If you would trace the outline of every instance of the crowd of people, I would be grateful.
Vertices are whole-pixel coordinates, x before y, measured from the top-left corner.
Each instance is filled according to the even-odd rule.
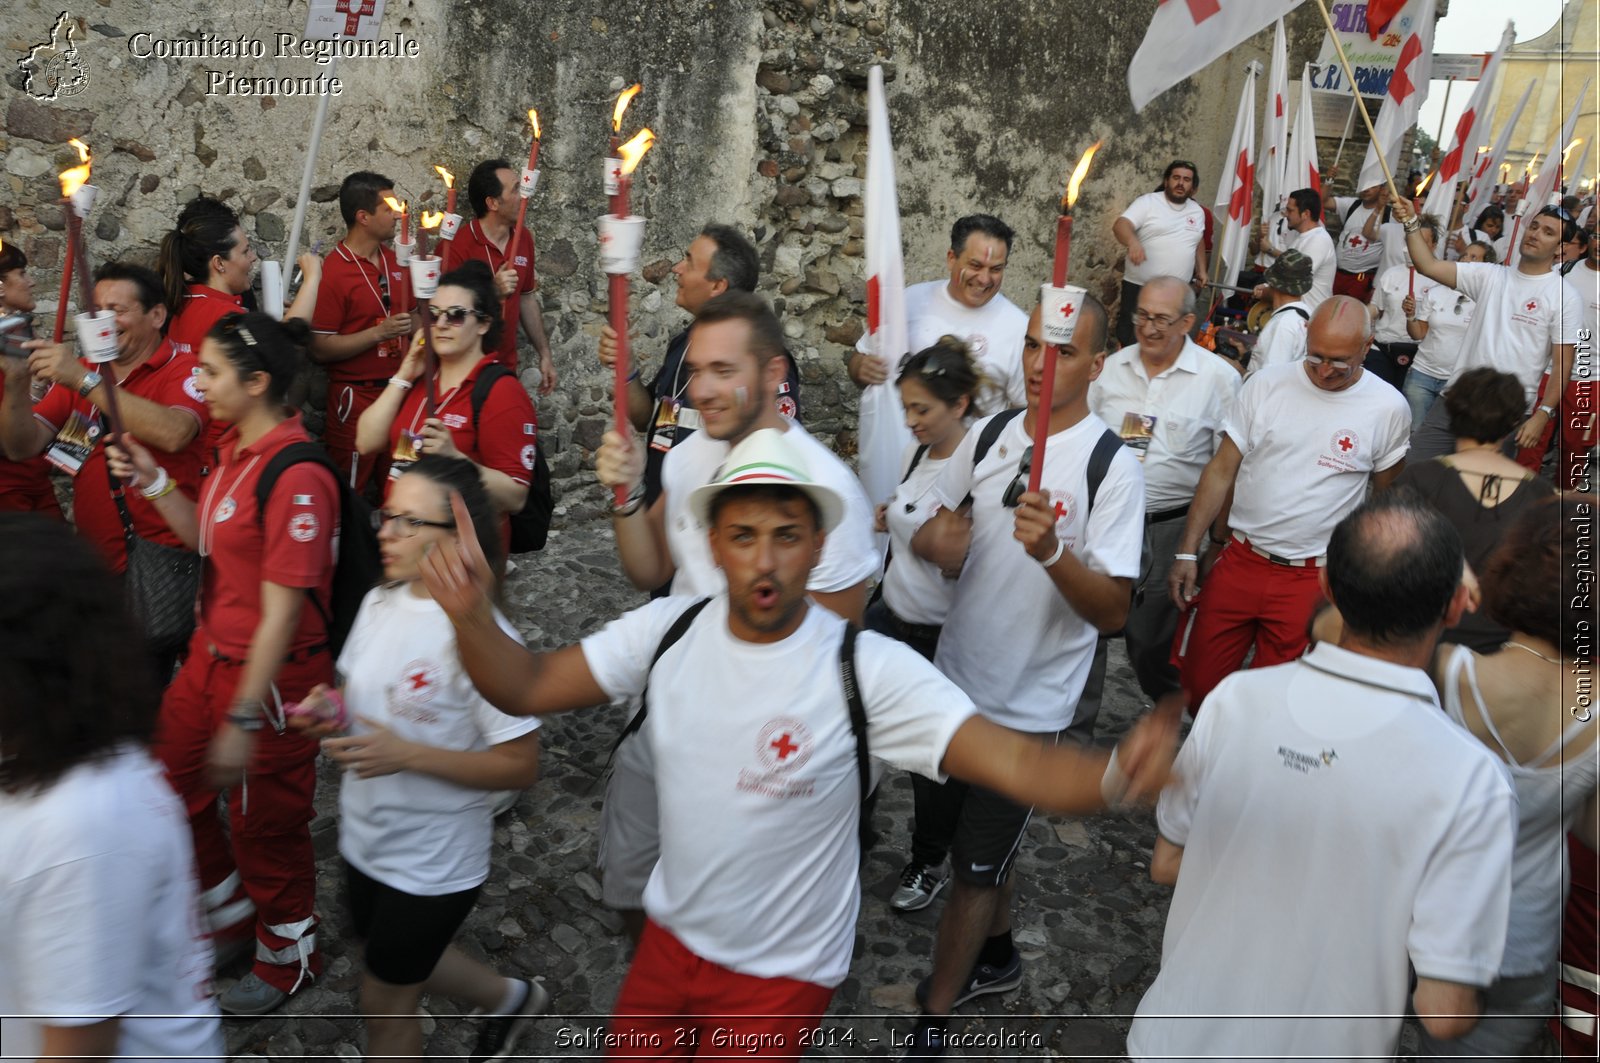
[[[571,646],[533,651],[497,607],[517,519],[545,483],[536,404],[516,374],[525,335],[546,396],[558,383],[540,309],[532,233],[517,228],[511,164],[491,158],[466,183],[473,217],[444,248],[444,274],[422,320],[395,252],[393,181],[367,170],[346,177],[337,197],[346,235],[327,255],[301,257],[302,287],[281,318],[250,309],[255,249],[233,210],[205,197],[185,205],[154,266],[114,261],[94,274],[95,307],[116,317],[116,360],[95,365],[44,339],[6,351],[0,425],[0,528],[15,562],[0,574],[0,608],[19,635],[0,649],[0,1007],[24,1054],[220,1057],[220,1017],[271,1013],[323,974],[320,913],[342,900],[360,948],[367,1055],[420,1059],[424,993],[478,1010],[476,1060],[506,1059],[551,998],[534,971],[492,971],[454,943],[490,872],[497,797],[535,784],[541,714],[625,706],[598,833],[601,903],[619,912],[633,951],[606,1040],[616,1059],[711,1053],[713,1031],[770,1058],[797,1058],[849,970],[874,799],[885,770],[911,772],[915,806],[893,910],[942,906],[905,1058],[947,1055],[956,1008],[1024,981],[1011,923],[1019,853],[1035,810],[1080,815],[1155,803],[1154,880],[1174,885],[1159,971],[1134,1017],[1127,1052],[1140,1058],[1392,1054],[1409,1009],[1426,1055],[1516,1056],[1550,1035],[1593,1048],[1596,941],[1560,933],[1573,856],[1570,925],[1593,928],[1599,731],[1591,713],[1594,335],[1600,324],[1600,211],[1574,203],[1444,224],[1375,186],[1348,198],[1295,189],[1259,235],[1258,331],[1241,352],[1209,349],[1211,216],[1194,201],[1199,168],[1179,159],[1111,227],[1127,255],[1117,309],[1085,295],[1066,343],[1047,343],[1040,313],[1000,294],[1016,234],[987,212],[955,220],[942,274],[907,288],[908,351],[879,351],[868,336],[845,359],[851,382],[896,391],[913,439],[889,496],[872,498],[845,459],[803,426],[799,370],[762,288],[758,249],[731,224],[705,223],[672,271],[687,323],[627,381],[627,430],[607,431],[593,457],[623,575],[648,601]],[[340,767],[341,897],[318,896],[310,826],[319,755]],[[1120,641],[1149,710],[1109,749],[1095,735],[1112,643]],[[24,256],[0,248],[0,303],[25,314],[35,305]],[[299,408],[311,365],[329,380],[320,426]],[[211,973],[248,957],[250,970],[214,999]],[[614,365],[620,336],[603,326],[596,364]],[[87,637],[116,651],[81,658],[63,649]],[[72,537],[56,497],[69,484]]]

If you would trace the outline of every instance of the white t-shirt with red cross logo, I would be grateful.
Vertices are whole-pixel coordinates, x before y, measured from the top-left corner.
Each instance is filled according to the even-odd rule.
[[[403,587],[378,587],[367,594],[337,663],[354,735],[369,730],[358,718],[373,720],[404,740],[454,751],[478,751],[522,736],[540,727],[538,717],[513,717],[497,711],[480,695],[459,661],[452,624],[433,599],[418,597]],[[415,896],[436,896],[462,891],[482,883],[489,873],[493,794],[411,770],[363,780],[352,771],[345,771],[341,786],[340,855],[372,879]],[[520,643],[521,637],[502,615],[495,613],[500,628]]]
[[[1333,527],[1364,499],[1370,474],[1391,468],[1404,458],[1409,446],[1410,414],[1406,401],[1396,389],[1366,370],[1354,384],[1340,391],[1324,391],[1311,382],[1303,361],[1264,369],[1246,382],[1224,429],[1243,455],[1235,485],[1230,525],[1263,550],[1287,558],[1299,559],[1323,555]]]
[[[1186,281],[1195,274],[1197,247],[1204,236],[1205,216],[1200,204],[1190,198],[1181,205],[1173,205],[1162,190],[1145,194],[1134,200],[1120,217],[1131,222],[1146,255],[1145,262],[1135,265],[1130,261],[1125,267],[1124,278],[1130,284],[1142,285],[1157,277],[1172,276]]]
[[[1453,371],[1451,383],[1469,369],[1487,366],[1516,376],[1523,386],[1530,409],[1544,374],[1550,365],[1553,346],[1576,343],[1583,324],[1583,299],[1567,280],[1554,270],[1533,277],[1513,267],[1483,263],[1456,263],[1456,289],[1477,301],[1476,311],[1465,338],[1463,352]]]
[[[797,631],[776,643],[748,643],[730,633],[727,597],[714,597],[652,670],[653,656],[668,628],[696,600],[682,595],[661,599],[625,614],[581,643],[591,675],[613,701],[635,701],[649,680],[649,711],[641,731],[653,753],[659,808],[660,856],[643,894],[648,915],[700,957],[750,976],[792,978],[830,987],[842,982],[849,969],[859,904],[859,787],[856,749],[838,663],[845,622],[827,609],[811,606]],[[950,738],[976,710],[963,693],[908,646],[870,632],[859,634],[855,663],[871,756],[936,780]]]

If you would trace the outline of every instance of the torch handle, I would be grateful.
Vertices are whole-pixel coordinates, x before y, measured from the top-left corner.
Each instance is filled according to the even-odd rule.
[[[75,263],[75,243],[69,240],[65,251],[56,316],[52,336],[52,343],[59,344],[63,343],[68,300],[70,295]],[[66,210],[73,211],[70,202],[64,201]]]
[[[1035,415],[1036,419],[1033,441],[1033,454],[1029,469],[1028,490],[1035,493],[1039,492],[1046,448],[1050,432],[1050,415],[1053,403],[1053,392],[1056,363],[1059,355],[1059,347],[1047,344],[1044,349],[1039,402]]]
[[[75,247],[74,256],[76,260],[75,272],[79,287],[80,313],[90,313],[94,312],[93,288],[90,265],[82,235],[82,221],[71,202],[67,199],[65,206],[67,212],[69,245]]]
[[[124,445],[124,431],[123,422],[120,414],[118,394],[119,388],[116,383],[114,373],[108,369],[103,386],[106,396],[106,411],[109,428],[110,439],[120,446]]]
[[[438,411],[437,392],[438,362],[437,354],[435,349],[430,308],[431,299],[421,297],[418,301],[418,311],[421,318],[424,344],[425,413],[424,420],[436,416]]]
[[[628,339],[627,318],[629,290],[629,276],[621,274],[610,274],[608,296],[610,324],[616,335],[616,356],[614,366],[614,430],[626,440],[632,430],[628,420],[628,385],[630,373],[630,352]],[[628,488],[622,485],[614,487],[616,505],[621,506],[627,501]]]
[[[1070,255],[1070,245],[1072,230],[1072,215],[1064,212],[1058,216],[1055,252],[1053,260],[1052,285],[1058,288],[1066,285]]]

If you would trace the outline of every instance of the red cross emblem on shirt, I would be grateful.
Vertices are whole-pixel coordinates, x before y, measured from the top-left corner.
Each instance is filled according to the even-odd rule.
[[[800,747],[792,742],[790,732],[785,732],[769,744],[776,752],[780,761],[785,760],[792,754],[798,751]]]
[[[1198,25],[1221,11],[1219,0],[1184,0],[1194,21]],[[1162,4],[1167,0],[1161,0]]]
[[[1062,501],[1057,500],[1053,507],[1055,517],[1059,520],[1065,518],[1068,514],[1067,508]]]
[[[1531,313],[1536,311],[1538,308],[1538,304],[1536,300],[1530,299],[1525,305],[1525,310]]]
[[[1341,437],[1338,441],[1338,445],[1343,451],[1347,452],[1353,448],[1354,444],[1348,435]]]
[[[335,12],[346,15],[344,31],[344,36],[355,36],[358,32],[361,18],[369,17],[375,12],[376,0],[337,0],[335,7]]]
[[[422,670],[419,670],[405,677],[412,691],[420,691],[425,689],[432,684],[426,672]]]
[[[1359,234],[1351,237],[1348,242],[1348,246],[1353,249],[1359,250],[1368,245],[1365,239]]]

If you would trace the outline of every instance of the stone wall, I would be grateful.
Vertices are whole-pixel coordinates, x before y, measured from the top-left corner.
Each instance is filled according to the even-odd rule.
[[[541,186],[529,215],[537,237],[543,300],[562,385],[540,408],[569,519],[595,512],[603,499],[582,467],[610,418],[609,385],[594,360],[593,342],[605,310],[605,278],[597,272],[594,217],[604,211],[598,176],[613,96],[633,79],[646,86],[627,116],[629,130],[647,123],[663,138],[640,168],[634,209],[650,218],[643,269],[632,290],[638,352],[649,362],[683,321],[669,268],[704,221],[729,220],[751,232],[763,256],[765,289],[780,309],[803,374],[808,423],[847,454],[853,450],[854,396],[839,359],[861,331],[864,313],[862,221],[866,69],[876,61],[887,66],[909,280],[940,275],[950,222],[975,208],[1000,214],[1020,232],[1004,291],[1025,306],[1047,270],[1053,219],[1066,170],[1093,139],[1106,138],[1077,209],[1073,278],[1114,291],[1117,252],[1109,225],[1131,197],[1153,186],[1170,157],[1196,159],[1206,200],[1214,193],[1246,61],[1266,58],[1267,33],[1134,116],[1127,99],[1124,70],[1148,23],[1149,5],[1047,0],[996,6],[937,0],[518,0],[389,0],[383,30],[417,39],[418,58],[344,60],[317,166],[304,243],[330,248],[342,232],[334,198],[341,175],[364,166],[390,174],[408,198],[436,208],[442,192],[433,163],[464,177],[476,161],[498,154],[516,160],[528,150],[527,106],[538,106],[544,125]],[[256,0],[206,20],[167,0],[75,0],[71,12],[84,82],[77,94],[43,102],[28,97],[17,61],[50,33],[60,0],[10,0],[3,39],[8,58],[0,117],[0,239],[19,242],[32,259],[43,307],[52,306],[63,241],[55,173],[69,164],[68,136],[82,136],[95,151],[94,183],[103,190],[91,224],[93,259],[150,257],[181,204],[201,190],[235,205],[268,256],[283,252],[316,98],[220,94],[214,71],[246,77],[329,75],[310,59],[275,58],[276,33],[300,34],[302,6]],[[204,33],[264,42],[264,58],[139,58],[158,40],[196,40]],[[1314,52],[1321,24],[1301,11],[1291,25],[1291,66]]]

